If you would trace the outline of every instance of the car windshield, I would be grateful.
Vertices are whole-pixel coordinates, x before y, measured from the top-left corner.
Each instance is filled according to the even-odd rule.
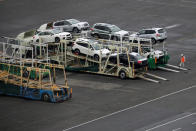
[[[63,31],[57,30],[52,30],[52,33],[57,34],[62,32]]]
[[[158,32],[160,33],[164,33],[166,31],[163,29],[159,29]]]
[[[112,32],[117,32],[121,30],[120,28],[114,25],[110,27],[110,28]]]
[[[100,45],[100,43],[99,45],[97,41],[90,40],[92,41],[90,42],[93,47],[95,50],[100,50],[104,48]]]
[[[144,59],[145,57],[138,54],[137,55],[136,53],[135,58],[137,58],[137,60]]]
[[[81,21],[79,21],[75,19],[70,19],[66,21],[70,22],[72,24],[76,24],[80,22]]]

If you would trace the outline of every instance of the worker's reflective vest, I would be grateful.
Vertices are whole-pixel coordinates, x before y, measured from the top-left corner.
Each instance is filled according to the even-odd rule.
[[[181,58],[181,62],[184,63],[185,61],[185,57],[183,55]]]

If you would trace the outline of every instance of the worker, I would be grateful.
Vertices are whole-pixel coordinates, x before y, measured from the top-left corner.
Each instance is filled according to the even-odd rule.
[[[181,58],[179,66],[182,67],[184,67],[185,60],[185,56],[182,54],[181,53]]]

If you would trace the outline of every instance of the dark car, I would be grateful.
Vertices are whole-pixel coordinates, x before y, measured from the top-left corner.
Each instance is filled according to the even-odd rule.
[[[131,52],[133,53],[129,53],[130,65],[132,67],[134,63],[134,68],[139,68],[147,66],[147,58],[145,58],[145,57],[138,54],[139,53]],[[119,55],[119,60],[121,65],[128,66],[128,57],[126,53],[122,53],[120,54]],[[110,62],[114,64],[117,64],[117,54],[114,54],[110,56],[109,61]]]
[[[122,36],[122,40],[128,40],[129,38],[129,32],[124,30],[120,29],[118,26],[106,23],[97,23],[93,25],[91,29],[91,35],[96,38],[107,39],[111,39],[117,41],[119,41],[121,38]]]

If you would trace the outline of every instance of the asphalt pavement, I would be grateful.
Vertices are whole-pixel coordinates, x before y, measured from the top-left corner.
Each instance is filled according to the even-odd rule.
[[[104,0],[19,0],[0,0],[0,36],[15,37],[18,33],[39,27],[43,23],[62,19],[73,18],[83,21],[88,21],[91,25],[95,23],[102,22],[111,23],[117,25],[124,30],[133,31],[137,31],[143,28],[156,27],[166,27],[168,34],[166,46],[169,52],[171,58],[169,63],[173,65],[178,65],[181,53],[185,54],[186,58],[185,67],[191,70],[176,73],[161,70],[149,71],[152,73],[168,79],[170,81],[162,81],[158,84],[139,79],[134,79],[120,80],[119,78],[85,73],[71,72],[67,72],[68,79],[68,83],[73,89],[73,99],[65,102],[56,104],[30,100],[21,98],[5,96],[0,96],[0,130],[5,131],[60,131],[68,129],[75,131],[75,130],[96,131],[101,130],[106,131],[111,130],[136,131],[152,129],[157,130],[178,130],[195,131],[195,113],[196,106],[195,102],[196,84],[196,32],[196,2],[193,0]],[[114,115],[109,114],[114,113]]]

